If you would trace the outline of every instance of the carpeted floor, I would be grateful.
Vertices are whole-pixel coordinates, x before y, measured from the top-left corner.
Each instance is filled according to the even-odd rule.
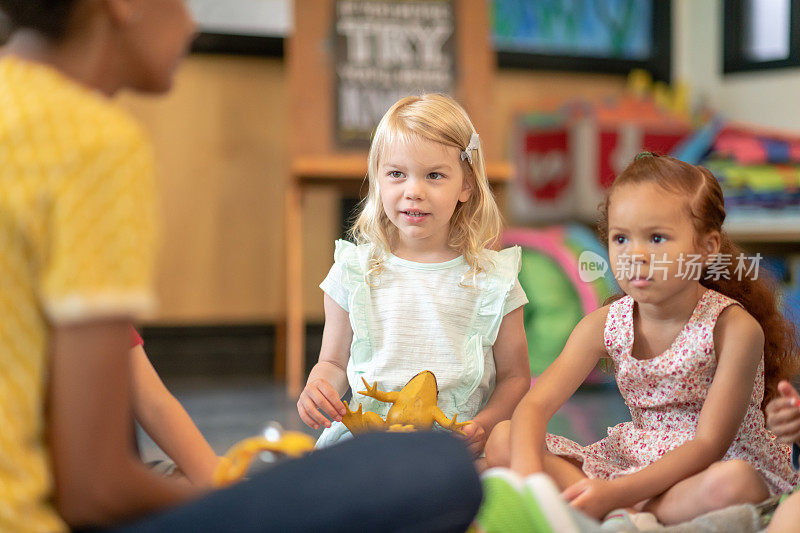
[[[287,397],[283,383],[271,381],[261,378],[228,378],[221,379],[174,379],[166,381],[167,386],[182,403],[216,452],[222,454],[232,445],[241,439],[258,434],[267,422],[276,421],[287,429],[304,431],[317,437],[318,433],[305,426],[297,415],[295,400]],[[550,432],[566,436],[582,444],[587,444],[605,436],[607,427],[629,419],[628,411],[616,388],[612,385],[580,389],[557,414],[548,427]],[[145,460],[164,459],[164,455],[146,434],[139,430],[141,452]]]

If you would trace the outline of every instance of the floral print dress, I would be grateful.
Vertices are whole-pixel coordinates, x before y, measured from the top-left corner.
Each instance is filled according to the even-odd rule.
[[[634,300],[628,295],[610,306],[604,329],[605,346],[615,366],[615,378],[631,414],[631,421],[608,428],[608,437],[585,447],[563,437],[548,434],[545,442],[552,453],[581,461],[584,473],[591,478],[609,479],[633,473],[653,463],[664,454],[693,438],[701,410],[716,369],[713,332],[718,315],[727,307],[738,302],[712,290],[706,290],[699,300],[691,317],[668,349],[652,359],[641,360],[632,356],[634,336],[633,320]],[[723,460],[742,459],[753,465],[762,475],[772,494],[789,491],[798,481],[797,473],[791,468],[789,446],[781,443],[766,428],[761,407],[764,391],[764,365],[762,360],[757,371],[755,384],[745,416],[739,430]]]

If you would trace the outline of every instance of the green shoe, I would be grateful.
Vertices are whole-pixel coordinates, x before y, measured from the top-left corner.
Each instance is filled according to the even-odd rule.
[[[573,514],[578,512],[571,509],[550,477],[542,473],[527,476],[523,482],[522,496],[526,503],[527,510],[534,516],[537,523],[544,523],[551,529],[547,531],[556,531],[560,533],[579,533],[580,530],[574,519]]]
[[[545,474],[537,474],[524,480],[511,470],[500,468],[494,468],[487,471],[482,477],[484,500],[476,520],[478,531],[485,533],[513,533],[517,532],[546,533],[578,533],[579,530],[572,518],[570,510],[552,481]]]
[[[483,533],[532,532],[553,533],[552,529],[539,529],[531,514],[526,510],[527,502],[522,498],[520,478],[509,469],[495,468],[487,471],[481,478],[484,494],[484,498],[476,519],[478,530]]]

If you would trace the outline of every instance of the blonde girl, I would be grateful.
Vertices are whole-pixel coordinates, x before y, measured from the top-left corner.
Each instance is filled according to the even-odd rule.
[[[466,113],[452,98],[438,94],[404,97],[388,110],[376,128],[369,154],[369,192],[351,232],[357,244],[341,241],[336,242],[335,262],[322,285],[326,319],[320,356],[298,401],[298,412],[305,423],[314,428],[325,427],[318,445],[332,444],[348,434],[340,419],[346,410],[340,399],[349,387],[354,391],[354,404],[384,416],[389,406],[359,394],[365,380],[383,390],[398,390],[419,371],[432,370],[438,379],[440,408],[449,416],[473,421],[464,428],[472,453],[481,454],[489,432],[499,422],[508,418],[531,382],[521,308],[528,301],[517,280],[520,263],[520,249],[491,250],[501,227],[500,215],[487,180],[479,137]]]
[[[788,489],[798,480],[789,463],[789,449],[765,428],[762,406],[775,395],[777,381],[796,371],[796,350],[789,326],[778,311],[773,289],[729,240],[722,228],[725,215],[721,186],[709,171],[672,158],[643,153],[615,180],[603,210],[601,228],[607,236],[610,259],[625,296],[585,317],[575,328],[559,358],[542,375],[517,408],[510,423],[495,429],[486,450],[490,465],[507,466],[523,475],[543,471],[553,476],[573,505],[597,519],[618,508],[649,511],[665,524],[680,522],[718,508],[744,502],[755,502]],[[611,360],[619,389],[630,409],[632,421],[609,428],[607,438],[585,447],[561,437],[545,434],[546,423],[603,357]],[[737,268],[741,259],[747,268]]]

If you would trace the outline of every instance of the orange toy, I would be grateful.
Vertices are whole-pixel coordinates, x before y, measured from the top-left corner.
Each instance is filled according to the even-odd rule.
[[[222,487],[232,484],[242,478],[256,455],[265,451],[293,457],[299,457],[314,449],[314,439],[308,435],[300,432],[290,431],[284,431],[275,423],[266,428],[263,435],[256,436],[245,439],[232,446],[221,460],[214,474],[213,481],[215,487]]]
[[[386,392],[378,390],[376,382],[371,386],[362,378],[367,390],[358,392],[382,402],[392,403],[385,420],[372,411],[363,412],[360,404],[357,411],[352,411],[345,401],[346,415],[342,417],[342,422],[354,435],[370,431],[380,431],[405,432],[432,428],[434,421],[444,428],[464,435],[460,428],[470,422],[457,422],[457,413],[450,421],[437,405],[438,395],[437,380],[431,371],[423,371],[412,378],[400,391]]]

